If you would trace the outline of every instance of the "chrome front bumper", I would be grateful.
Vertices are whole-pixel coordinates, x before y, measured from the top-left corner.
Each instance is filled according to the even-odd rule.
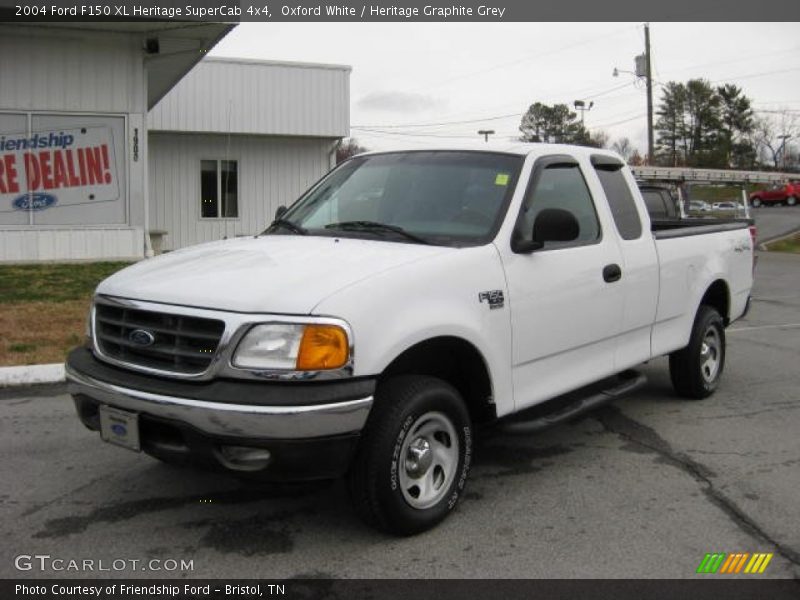
[[[73,369],[68,364],[65,369],[69,392],[74,395],[83,395],[100,403],[126,410],[184,423],[207,435],[229,438],[254,439],[311,439],[360,432],[366,422],[373,400],[372,396],[328,404],[289,406],[269,406],[202,401],[140,391],[100,381]]]

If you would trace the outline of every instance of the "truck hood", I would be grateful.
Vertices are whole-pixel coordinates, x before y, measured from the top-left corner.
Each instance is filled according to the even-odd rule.
[[[356,239],[325,237],[271,235],[255,238],[250,237],[198,245],[142,261],[111,276],[98,286],[98,294],[156,302],[250,313],[308,314],[326,297],[348,286],[395,267],[455,250],[447,247]]]

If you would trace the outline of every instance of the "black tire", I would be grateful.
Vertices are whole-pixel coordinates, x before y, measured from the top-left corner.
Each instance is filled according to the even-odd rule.
[[[430,529],[443,520],[455,507],[463,492],[472,459],[472,428],[468,411],[458,391],[443,380],[427,376],[405,375],[392,378],[378,386],[374,403],[348,476],[348,488],[358,515],[369,525],[391,534],[410,535]],[[413,498],[413,487],[402,488],[411,481],[408,466],[411,462],[410,446],[425,436],[415,437],[415,434],[440,423],[443,428],[449,421],[453,438],[443,430],[426,437],[431,441],[425,459],[425,473],[429,473],[433,483],[431,500],[436,502],[429,507],[415,507],[409,501],[422,502],[421,487],[416,488],[420,498]],[[452,459],[447,473],[432,457],[442,448]],[[428,481],[425,476],[415,473],[419,481]],[[401,456],[405,447],[407,455]]]
[[[673,387],[679,396],[697,400],[707,398],[717,389],[725,365],[725,330],[722,318],[715,308],[702,304],[697,313],[692,330],[689,344],[681,350],[672,353],[669,358],[670,375]]]
[[[762,202],[761,198],[757,197],[755,197],[751,200],[751,204],[753,208],[757,208],[762,206]]]
[[[795,206],[797,203],[797,199],[795,196],[791,196],[787,198],[786,204],[789,206]]]

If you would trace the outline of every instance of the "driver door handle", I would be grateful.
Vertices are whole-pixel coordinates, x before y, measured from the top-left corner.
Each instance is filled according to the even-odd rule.
[[[618,264],[609,264],[603,268],[603,279],[608,283],[615,282],[621,279],[622,275],[622,270]]]

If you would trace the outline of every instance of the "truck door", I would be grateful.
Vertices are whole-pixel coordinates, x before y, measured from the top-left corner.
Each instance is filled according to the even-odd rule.
[[[597,154],[591,157],[591,163],[602,188],[613,219],[619,245],[622,252],[622,277],[618,283],[623,291],[623,308],[621,328],[615,352],[615,371],[621,371],[649,359],[651,355],[651,330],[656,316],[659,288],[659,264],[654,240],[649,229],[644,207],[635,197],[636,183],[621,161],[613,157]]]
[[[511,311],[512,331],[512,368],[516,409],[521,409],[614,373],[614,350],[622,319],[623,295],[618,281],[621,271],[622,257],[613,229],[608,226],[606,211],[598,211],[581,167],[574,157],[566,155],[540,157],[535,164],[515,226],[515,236],[531,240],[537,215],[544,209],[557,208],[569,211],[577,219],[579,228],[577,238],[567,242],[546,242],[542,248],[529,253],[514,253],[508,245],[500,249],[505,264]]]

